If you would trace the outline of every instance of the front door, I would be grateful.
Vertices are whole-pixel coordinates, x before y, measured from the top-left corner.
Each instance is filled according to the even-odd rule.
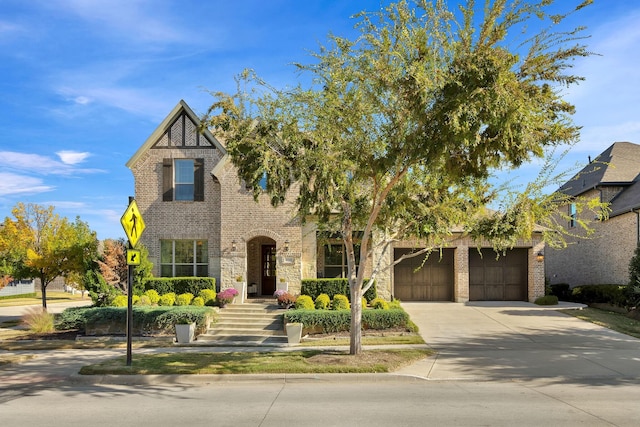
[[[261,274],[262,278],[262,295],[267,295],[271,296],[275,292],[276,284],[276,245],[262,245],[262,252]]]

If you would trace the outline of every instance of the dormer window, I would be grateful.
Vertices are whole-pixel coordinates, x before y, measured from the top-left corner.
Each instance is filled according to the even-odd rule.
[[[172,159],[168,158],[163,160],[163,201],[204,201],[204,159]]]

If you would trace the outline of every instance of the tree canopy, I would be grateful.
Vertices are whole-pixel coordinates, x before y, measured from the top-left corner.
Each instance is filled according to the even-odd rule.
[[[12,210],[13,218],[6,217],[0,231],[0,261],[9,274],[16,279],[33,278],[40,279],[43,309],[46,308],[46,287],[57,277],[66,277],[75,273],[83,274],[87,267],[97,256],[98,243],[95,232],[91,231],[88,224],[78,218],[71,222],[55,213],[53,206],[45,207],[35,204],[26,204],[20,203]]]
[[[273,205],[281,204],[294,188],[301,220],[312,218],[322,227],[340,231],[346,247],[352,307],[351,354],[360,353],[361,295],[371,286],[381,259],[374,259],[373,233],[381,234],[382,255],[395,240],[411,238],[428,242],[428,249],[445,246],[454,227],[478,239],[490,236],[497,247],[507,247],[521,237],[530,237],[536,222],[555,225],[550,215],[562,200],[561,194],[535,199],[536,184],[512,199],[499,214],[489,214],[485,206],[495,202],[499,192],[490,184],[490,177],[498,168],[514,168],[543,155],[546,149],[578,140],[579,128],[570,119],[575,107],[564,99],[563,89],[582,80],[570,72],[573,59],[589,55],[580,28],[564,31],[556,30],[567,15],[551,14],[553,1],[485,0],[483,8],[469,0],[452,10],[444,0],[398,1],[377,12],[362,12],[356,16],[359,36],[353,40],[333,35],[312,55],[313,63],[295,65],[301,72],[311,74],[310,87],[273,88],[248,69],[239,76],[236,94],[214,93],[215,100],[202,122],[226,142],[228,151],[243,180],[253,187],[256,198],[262,191],[259,182],[266,173],[266,189]],[[364,268],[357,269],[353,235],[361,231],[359,262],[373,262],[374,270],[370,281],[364,282]],[[592,1],[584,1],[567,12],[577,11]]]

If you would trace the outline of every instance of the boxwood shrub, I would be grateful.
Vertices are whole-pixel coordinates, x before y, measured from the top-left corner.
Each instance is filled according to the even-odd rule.
[[[285,322],[299,322],[303,323],[305,332],[324,333],[332,333],[345,331],[349,331],[350,327],[350,319],[351,315],[350,310],[289,310],[284,314]],[[404,328],[411,329],[411,326],[408,314],[403,309],[375,310],[370,309],[362,311],[362,321],[363,329],[373,329],[378,330],[394,328]]]
[[[177,295],[181,294],[190,293],[197,296],[202,289],[210,289],[215,290],[215,278],[207,277],[177,277],[167,278],[169,277],[157,278],[153,277],[146,280],[144,284],[145,290],[153,289],[162,295],[173,292]]]
[[[204,332],[210,322],[215,322],[217,318],[215,310],[210,307],[182,306],[174,307],[134,306],[133,311],[133,333],[138,336],[162,334],[173,334],[175,323],[185,318],[196,323],[196,328],[199,333]],[[126,326],[127,308],[113,307],[80,307],[66,309],[59,316],[56,323],[56,330],[77,329],[84,334],[126,334]]]
[[[331,279],[303,279],[301,285],[301,294],[308,295],[314,300],[321,294],[327,294],[331,300],[335,295],[338,294],[346,295],[350,299],[350,291],[348,281],[346,278],[333,278]],[[377,297],[376,284],[374,283],[367,291],[364,295],[368,302]],[[364,279],[365,283],[369,279]]]

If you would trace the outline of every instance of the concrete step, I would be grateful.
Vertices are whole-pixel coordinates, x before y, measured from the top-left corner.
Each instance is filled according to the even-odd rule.
[[[219,320],[208,329],[206,333],[198,336],[197,341],[211,345],[225,346],[230,345],[250,345],[254,346],[267,345],[286,345],[287,341],[283,323],[283,310],[279,309],[277,305],[271,301],[262,303],[230,304],[219,311]]]

